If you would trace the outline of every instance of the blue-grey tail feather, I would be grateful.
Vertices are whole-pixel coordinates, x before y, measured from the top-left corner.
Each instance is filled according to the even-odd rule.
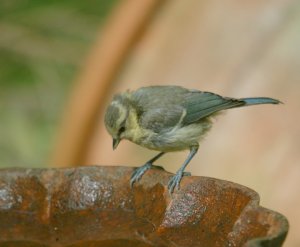
[[[245,98],[239,99],[244,102],[245,102],[245,105],[244,106],[252,105],[263,104],[276,104],[283,103],[278,100],[272,98],[264,97],[256,97],[252,98]]]

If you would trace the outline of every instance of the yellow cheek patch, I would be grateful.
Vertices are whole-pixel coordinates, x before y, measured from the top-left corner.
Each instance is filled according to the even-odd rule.
[[[150,135],[152,133],[148,130],[142,129],[139,124],[136,112],[132,109],[131,109],[128,116],[126,128],[127,129],[126,133],[124,137],[136,143],[139,143],[141,139],[142,139],[146,136]]]

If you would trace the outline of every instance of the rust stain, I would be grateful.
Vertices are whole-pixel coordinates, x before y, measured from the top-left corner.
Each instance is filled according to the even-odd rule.
[[[104,247],[133,246],[137,247],[160,246],[204,246],[208,247],[229,246],[258,246],[262,243],[275,247],[282,245],[288,230],[287,220],[281,215],[277,213],[259,206],[259,197],[254,191],[237,184],[212,178],[202,177],[186,177],[181,185],[181,189],[170,196],[166,188],[170,174],[164,171],[155,169],[148,171],[141,181],[135,185],[131,190],[129,186],[129,179],[133,169],[128,167],[84,167],[80,168],[52,169],[0,169],[0,247],[14,246],[31,247]]]

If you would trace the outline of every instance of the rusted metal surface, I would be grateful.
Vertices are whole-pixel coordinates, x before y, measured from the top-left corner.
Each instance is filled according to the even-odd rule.
[[[123,247],[174,246],[178,247],[197,246],[213,247],[224,246],[282,246],[288,230],[287,220],[282,215],[259,206],[259,197],[257,193],[245,187],[230,182],[204,177],[186,177],[182,180],[181,189],[170,196],[166,187],[169,178],[171,174],[164,171],[155,169],[147,172],[140,182],[130,189],[128,180],[134,168],[122,167],[81,167],[83,168],[51,169],[0,169],[0,246],[44,247],[48,246],[87,247]]]

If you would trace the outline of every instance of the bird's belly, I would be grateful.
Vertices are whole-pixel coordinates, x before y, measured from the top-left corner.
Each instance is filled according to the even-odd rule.
[[[166,152],[177,151],[188,149],[192,146],[198,145],[198,143],[205,134],[211,127],[210,121],[203,123],[197,123],[193,124],[183,127],[178,128],[174,128],[169,131],[165,132],[161,134],[155,134],[144,140],[138,144],[150,149]]]

